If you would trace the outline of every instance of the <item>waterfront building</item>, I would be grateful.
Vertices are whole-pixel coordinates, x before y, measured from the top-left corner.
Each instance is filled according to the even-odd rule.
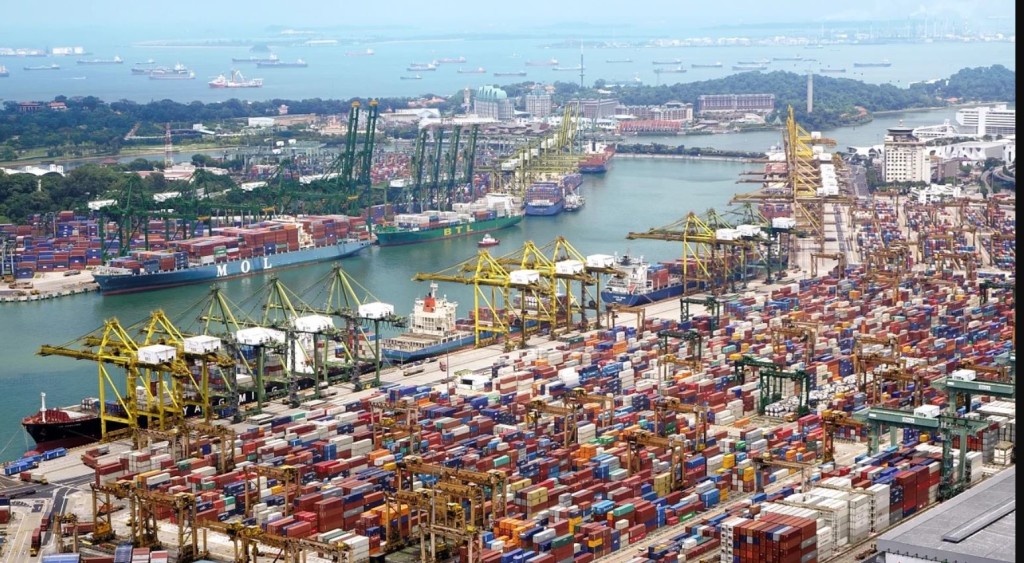
[[[775,94],[763,93],[765,94],[722,94],[702,95],[698,97],[698,111],[701,116],[710,113],[769,113],[775,109]]]
[[[668,102],[662,105],[647,105],[627,106],[621,105],[616,108],[616,117],[626,116],[630,116],[638,120],[673,121],[679,121],[688,123],[693,121],[694,115],[693,105],[688,103],[678,102]]]
[[[553,106],[551,94],[542,90],[531,92],[525,95],[525,109],[532,117],[539,118],[544,118],[551,115]]]
[[[956,120],[960,127],[961,132],[980,136],[1015,135],[1015,109],[1008,109],[1006,104],[1000,104],[990,107],[984,107],[964,108],[957,111]]]
[[[614,99],[603,98],[601,99],[595,99],[573,100],[568,103],[579,108],[579,114],[584,118],[592,120],[597,120],[610,118],[616,115],[619,104],[618,100]]]
[[[930,160],[924,142],[919,139],[912,134],[912,128],[900,127],[889,129],[883,143],[884,175],[884,182],[888,183],[899,182],[913,182],[930,181],[931,175]]]
[[[989,158],[994,158],[1010,163],[1015,162],[1015,140],[1001,139],[990,141],[971,141],[928,147],[929,155],[945,160],[958,160],[972,162],[982,162]]]
[[[477,115],[483,118],[491,118],[500,121],[505,121],[513,119],[514,115],[514,109],[512,101],[508,97],[506,92],[502,89],[487,85],[478,88],[473,104],[474,111]]]

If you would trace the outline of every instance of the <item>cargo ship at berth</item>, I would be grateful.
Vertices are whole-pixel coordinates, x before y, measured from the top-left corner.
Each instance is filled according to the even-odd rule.
[[[613,145],[607,145],[598,150],[595,150],[579,163],[579,169],[580,173],[593,174],[605,173],[607,171],[608,163],[614,155],[615,149]]]
[[[518,204],[512,196],[501,194],[490,194],[472,203],[454,203],[452,211],[429,210],[419,213],[410,213],[396,214],[392,223],[375,228],[376,242],[381,246],[394,246],[429,242],[486,233],[514,226],[522,221],[523,216]]]
[[[577,189],[582,183],[582,174],[575,173],[564,176],[558,181],[536,181],[528,187],[525,196],[525,216],[552,216],[560,214],[565,208],[567,194],[575,194]]]
[[[678,296],[683,292],[682,274],[664,264],[648,264],[642,257],[634,258],[627,254],[620,257],[616,255],[613,266],[619,272],[610,278],[600,295],[603,302],[631,306],[642,305]]]
[[[409,363],[446,353],[473,344],[475,337],[473,331],[459,326],[456,316],[457,303],[446,298],[437,296],[438,285],[431,282],[429,294],[415,299],[413,312],[409,315],[409,329],[398,336],[384,339],[381,344],[381,354],[385,359],[398,363]]]
[[[114,259],[95,270],[93,276],[102,295],[108,295],[147,291],[252,275],[278,269],[311,263],[341,259],[353,255],[371,244],[369,232],[352,232],[348,218],[329,216],[314,216],[288,221],[266,221],[252,227],[226,227],[213,230],[213,235],[169,242],[173,250],[161,251],[136,251],[132,257]]]
[[[35,450],[40,452],[60,447],[71,448],[101,440],[101,423],[98,400],[94,398],[83,399],[80,404],[62,408],[47,408],[45,402],[45,393],[42,393],[42,406],[39,411],[22,419],[22,426],[35,442]],[[127,425],[108,421],[108,431],[127,427]]]

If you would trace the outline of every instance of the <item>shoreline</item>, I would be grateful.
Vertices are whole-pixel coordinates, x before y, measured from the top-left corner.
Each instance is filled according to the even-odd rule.
[[[703,160],[733,162],[753,162],[755,159],[743,157],[708,155],[688,155],[656,154],[632,153],[622,153],[616,152],[615,158],[624,158],[645,159],[643,158],[656,159],[685,160]]]

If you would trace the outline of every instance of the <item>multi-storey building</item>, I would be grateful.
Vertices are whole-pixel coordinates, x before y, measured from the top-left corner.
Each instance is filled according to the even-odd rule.
[[[698,97],[698,108],[700,114],[713,113],[769,113],[775,109],[775,95],[767,94],[724,94],[702,95]]]
[[[902,182],[929,182],[931,178],[931,170],[930,159],[924,143],[912,134],[912,128],[889,128],[883,144],[884,178],[885,183]]]
[[[551,115],[553,105],[551,95],[544,91],[533,91],[525,95],[525,110],[533,117],[546,117]]]
[[[480,87],[477,91],[476,97],[474,101],[474,112],[481,117],[496,119],[500,121],[512,120],[514,116],[514,109],[512,100],[508,99],[506,92],[498,88],[489,85]]]
[[[1015,135],[1015,109],[1008,109],[1006,104],[1000,104],[990,107],[984,107],[964,108],[957,111],[956,120],[962,133],[973,134],[980,136],[988,135],[992,136],[1001,135]]]

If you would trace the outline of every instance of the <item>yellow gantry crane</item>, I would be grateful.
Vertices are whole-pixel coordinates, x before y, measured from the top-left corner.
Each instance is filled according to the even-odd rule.
[[[479,488],[484,493],[482,498],[486,497],[489,490],[490,511],[482,503],[478,506],[481,513],[473,515],[489,527],[507,515],[507,476],[499,470],[493,470],[482,472],[452,468],[441,465],[425,462],[418,456],[407,456],[397,463],[398,473],[398,490],[408,490],[412,489],[413,476],[419,474],[433,475],[443,481],[463,484]]]
[[[475,343],[477,347],[484,346],[513,332],[508,312],[514,303],[511,294],[511,290],[519,290],[519,305],[525,306],[531,296],[535,299],[551,293],[537,271],[529,271],[514,275],[485,250],[480,250],[476,256],[438,273],[417,273],[412,281],[439,281],[472,285],[474,289],[474,302],[471,314],[474,320]],[[520,318],[521,346],[526,346],[529,327],[525,319]]]
[[[817,331],[815,327],[811,325],[794,321],[788,317],[784,317],[780,325],[770,328],[773,350],[777,354],[786,352],[785,341],[786,338],[797,337],[804,343],[804,355],[803,360],[806,365],[811,365],[814,355],[817,336]]]
[[[282,509],[285,516],[289,515],[293,512],[292,500],[300,494],[302,473],[299,467],[289,465],[271,466],[254,464],[244,467],[245,487],[244,497],[245,501],[245,514],[247,518],[253,516],[253,503],[259,499],[259,479],[263,477],[276,479],[283,489],[284,504]],[[252,482],[252,477],[256,477],[256,483]],[[255,493],[255,497],[250,496]]]
[[[583,405],[589,403],[600,403],[606,408],[599,418],[598,429],[602,426],[600,422],[603,418],[608,426],[613,422],[616,403],[614,396],[610,395],[591,394],[581,387],[569,391],[563,401],[569,404],[577,406],[577,412],[582,409]]]
[[[158,535],[159,528],[157,520],[161,509],[172,509],[177,527],[176,546],[179,561],[193,561],[199,555],[198,538],[195,532],[196,520],[196,498],[194,494],[185,492],[169,493],[138,488],[131,481],[115,481],[104,484],[91,484],[94,524],[93,539],[100,542],[110,541],[116,537],[113,527],[110,510],[101,511],[98,497],[102,494],[105,498],[104,506],[109,507],[111,497],[127,500],[130,508],[128,523],[133,544],[137,547],[154,547],[163,545]]]
[[[225,535],[233,544],[233,562],[238,563],[256,563],[264,555],[274,561],[282,563],[305,563],[308,554],[312,554],[336,563],[361,563],[355,557],[348,545],[342,542],[326,543],[304,538],[287,537],[269,533],[258,526],[248,526],[238,522],[225,522],[202,520],[195,524],[202,533],[202,557],[212,557],[216,555],[210,553],[207,531],[214,531]],[[265,553],[260,549],[261,545],[278,553]]]
[[[398,514],[406,507],[419,513],[418,534],[420,541],[420,554],[419,561],[436,563],[447,560],[455,555],[453,548],[443,541],[448,540],[466,547],[466,562],[479,563],[482,559],[482,534],[487,528],[486,523],[480,516],[480,512],[471,508],[468,515],[463,502],[467,501],[472,505],[483,500],[479,489],[441,480],[434,487],[410,491],[402,489],[390,494],[386,502],[387,516],[385,552],[391,553],[405,546],[406,542],[390,524],[392,520],[390,513],[392,505]]]
[[[800,471],[801,475],[801,490],[808,486],[809,482],[808,476],[810,471],[814,469],[815,465],[811,463],[782,460],[774,458],[770,454],[766,453],[759,456],[754,456],[750,458],[759,469],[766,467],[775,467],[787,469],[791,471]],[[764,488],[763,480],[759,484],[759,492],[763,492]]]
[[[375,448],[383,448],[386,438],[390,437],[394,439],[409,438],[409,450],[407,454],[416,453],[420,445],[421,428],[419,424],[418,407],[414,402],[405,399],[398,401],[373,401],[369,403],[371,416],[370,421],[374,437]]]
[[[683,464],[685,460],[685,446],[683,441],[678,435],[666,438],[645,430],[634,428],[623,432],[622,437],[627,444],[627,470],[631,476],[639,473],[642,469],[641,453],[645,447],[651,447],[660,448],[670,452],[670,490],[675,491],[681,489],[685,486],[685,476],[682,472]]]
[[[147,428],[168,429],[180,422],[188,405],[208,413],[213,409],[207,377],[201,375],[198,379],[185,360],[184,338],[160,310],[153,312],[147,321],[126,329],[115,319],[107,320],[102,327],[75,341],[59,346],[43,345],[38,353],[43,356],[56,355],[97,362],[99,377],[99,405],[102,436],[107,437],[109,422],[120,423],[132,429],[144,421]],[[230,361],[217,354],[196,354],[203,361],[213,360],[219,365],[227,365]],[[123,384],[115,379],[107,367],[124,370]],[[131,336],[132,328],[138,328],[144,337],[140,342]],[[111,408],[107,401],[108,393],[112,394],[117,407]],[[195,395],[185,389],[197,389]]]
[[[647,239],[683,242],[681,264],[684,295],[697,291],[711,291],[719,295],[727,289],[727,284],[732,284],[746,276],[747,261],[759,252],[757,243],[740,237],[734,228],[711,210],[704,219],[691,211],[683,220],[665,226],[651,229],[644,233],[629,232],[626,239]]]
[[[577,440],[577,419],[580,406],[574,403],[563,406],[552,405],[541,399],[535,399],[526,405],[526,420],[532,424],[534,434],[538,433],[541,414],[553,415],[562,419],[563,423],[563,444],[567,448]]]
[[[823,428],[822,453],[822,463],[834,462],[834,446],[835,434],[838,429],[844,427],[853,428],[859,430],[865,426],[864,423],[850,417],[843,411],[827,410],[822,412],[821,417]]]
[[[662,428],[662,432],[665,432],[663,422],[665,412],[668,411],[694,415],[695,427],[697,431],[697,439],[695,444],[694,451],[702,451],[706,447],[707,441],[708,417],[709,407],[702,405],[696,405],[684,403],[677,397],[664,397],[655,401],[652,405],[656,413],[658,427]]]
[[[837,261],[838,279],[846,279],[846,271],[847,263],[846,254],[842,252],[833,253],[815,252],[810,252],[811,264],[811,277],[816,278],[818,274],[818,266],[819,260],[833,260]]]

